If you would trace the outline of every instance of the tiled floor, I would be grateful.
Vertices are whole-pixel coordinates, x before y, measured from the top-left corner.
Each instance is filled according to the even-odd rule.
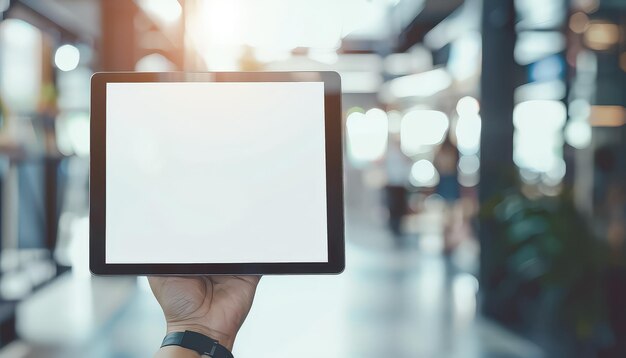
[[[407,241],[407,249],[395,250],[391,238],[376,221],[348,220],[347,270],[339,276],[275,276],[262,278],[253,309],[239,335],[234,352],[236,357],[307,358],[359,357],[516,358],[542,357],[541,352],[533,345],[518,338],[476,315],[476,300],[477,280],[465,268],[471,269],[476,249],[470,244],[463,246],[454,260],[446,260],[438,252],[441,246],[436,215],[413,218],[424,222],[419,236]],[[114,358],[148,357],[154,353],[162,337],[164,325],[159,308],[142,277],[137,286],[115,279],[90,278],[75,274],[57,282],[22,307],[20,321],[21,330],[28,343],[20,342],[0,352],[0,357],[75,357]]]

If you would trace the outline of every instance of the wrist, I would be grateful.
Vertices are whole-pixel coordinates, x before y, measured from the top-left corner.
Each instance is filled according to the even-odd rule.
[[[210,328],[204,325],[200,324],[179,322],[173,323],[167,323],[167,334],[174,332],[183,332],[188,330],[202,334],[216,340],[223,346],[232,352],[232,350],[236,334],[230,334],[225,332],[221,332]]]
[[[167,346],[165,347],[161,347],[157,353],[156,352],[155,358],[197,358],[202,357],[198,353],[186,348],[181,347],[177,346]]]

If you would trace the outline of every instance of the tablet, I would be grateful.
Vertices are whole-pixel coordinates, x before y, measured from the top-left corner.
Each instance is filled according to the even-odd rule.
[[[90,267],[93,274],[114,275],[289,274],[340,273],[344,266],[344,238],[342,152],[342,133],[339,76],[333,72],[217,72],[213,73],[96,73],[91,80],[90,239]]]

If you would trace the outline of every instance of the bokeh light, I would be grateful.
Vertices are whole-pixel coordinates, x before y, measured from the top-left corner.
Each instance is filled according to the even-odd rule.
[[[158,20],[167,24],[173,23],[180,19],[182,14],[182,8],[178,0],[137,0],[140,7],[150,16]]]
[[[364,113],[356,111],[349,114],[347,118],[348,154],[355,163],[376,160],[383,156],[387,147],[388,129],[388,123],[387,114],[379,108],[373,108]]]
[[[437,171],[432,162],[426,159],[422,159],[413,164],[411,168],[411,175],[410,180],[411,184],[417,187],[433,187],[437,185],[439,181],[439,175]]]
[[[459,116],[470,116],[479,114],[480,107],[479,102],[474,98],[470,96],[466,96],[458,100],[456,107],[456,110]]]
[[[591,127],[587,121],[581,120],[572,120],[566,125],[564,133],[565,139],[568,144],[578,149],[582,149],[587,147],[591,144],[592,136],[592,131]]]
[[[70,71],[76,69],[79,63],[80,59],[80,53],[78,49],[74,46],[70,44],[65,44],[57,49],[55,56],[55,65],[62,71]]]
[[[563,138],[561,132],[566,119],[566,107],[562,102],[549,100],[534,100],[520,103],[514,107],[513,120],[515,128],[514,139],[514,161],[520,167],[544,173],[554,169],[558,165],[562,155]]]
[[[401,122],[401,143],[402,151],[407,155],[411,156],[427,150],[431,146],[441,143],[449,127],[449,121],[447,116],[443,112],[432,110],[419,110],[412,110],[405,114]]]

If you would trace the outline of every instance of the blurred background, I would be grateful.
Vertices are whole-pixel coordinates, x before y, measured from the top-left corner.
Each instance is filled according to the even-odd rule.
[[[339,276],[263,277],[255,304],[235,344],[235,357],[626,357],[626,3],[622,0],[313,0],[0,0],[0,357],[148,357],[156,351],[164,334],[164,320],[144,278],[91,277],[88,271],[88,184],[90,75],[96,71],[335,70],[342,76],[346,161],[347,269]]]

